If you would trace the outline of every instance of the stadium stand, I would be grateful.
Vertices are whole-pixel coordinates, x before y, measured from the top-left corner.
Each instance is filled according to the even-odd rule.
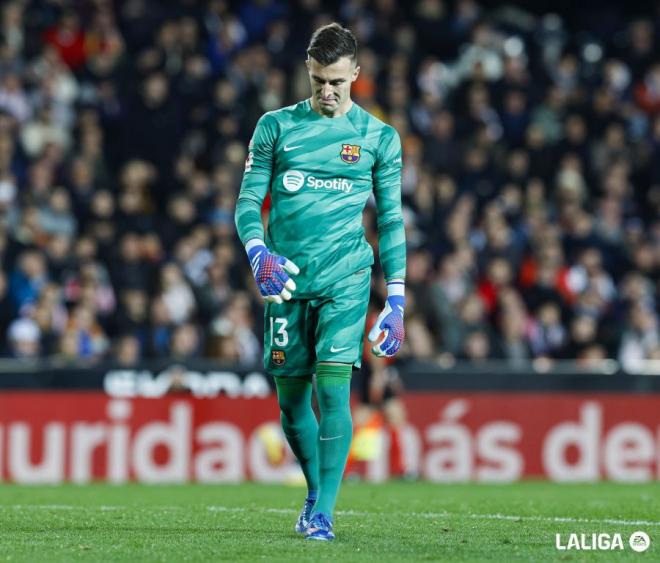
[[[158,2],[154,0],[32,1],[13,0],[1,6],[0,55],[0,325],[4,357],[97,361],[112,359],[126,366],[150,358],[213,358],[246,366],[260,363],[262,307],[234,228],[233,213],[250,135],[259,115],[309,96],[303,60],[309,33],[317,26],[337,19],[351,28],[359,39],[361,73],[353,91],[355,101],[399,130],[404,146],[403,198],[409,249],[406,357],[439,362],[501,360],[511,363],[576,359],[581,365],[612,358],[634,373],[645,360],[660,360],[659,312],[660,271],[660,65],[657,61],[660,10],[642,17],[608,2],[589,19],[576,7],[568,20],[559,13],[536,13],[513,3],[505,6],[468,0],[286,2],[275,0]],[[368,206],[364,221],[367,239],[376,244],[374,209]],[[379,276],[374,276],[374,298],[384,295]]]

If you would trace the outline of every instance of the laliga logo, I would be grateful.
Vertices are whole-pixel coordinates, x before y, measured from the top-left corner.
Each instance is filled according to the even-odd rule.
[[[592,550],[624,550],[624,544],[620,533],[616,533],[612,535],[605,533],[582,534],[570,533],[566,544],[562,543],[561,534],[557,533],[555,536],[555,546],[557,550],[583,550],[587,551]],[[645,552],[650,546],[650,538],[644,531],[637,531],[632,534],[629,539],[629,544],[632,550],[636,552]]]

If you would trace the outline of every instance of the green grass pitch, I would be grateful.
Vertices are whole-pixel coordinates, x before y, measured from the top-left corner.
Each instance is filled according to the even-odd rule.
[[[252,484],[229,486],[195,485],[165,486],[128,485],[44,486],[0,485],[0,561],[48,562],[53,561],[289,561],[397,561],[660,561],[660,484],[634,485],[613,484],[567,485],[538,482],[503,485],[400,483],[377,485],[346,483],[342,488],[335,525],[337,537],[334,543],[306,542],[292,531],[304,494],[303,488]],[[624,551],[556,551],[554,534],[561,533],[565,544],[570,533],[621,533],[625,544]],[[644,553],[635,553],[627,544],[631,532],[642,530],[651,536],[651,548]]]

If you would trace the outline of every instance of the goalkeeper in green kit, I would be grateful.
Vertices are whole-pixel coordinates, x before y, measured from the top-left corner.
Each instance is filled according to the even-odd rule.
[[[394,356],[403,341],[404,284],[406,260],[404,228],[401,210],[401,144],[397,132],[352,102],[349,91],[358,74],[356,40],[351,32],[335,23],[319,28],[311,38],[306,61],[312,89],[312,98],[261,116],[251,141],[236,211],[236,225],[265,304],[264,359],[266,369],[275,378],[284,434],[300,463],[309,489],[295,529],[311,540],[333,540],[333,511],[351,443],[350,383],[353,366],[359,367],[368,301],[373,253],[363,234],[362,211],[372,193],[377,207],[379,255],[387,284],[387,304],[368,335],[377,356]],[[272,199],[268,230],[265,236],[261,219],[262,202],[269,191]],[[320,420],[316,418],[311,402],[313,373],[316,377]]]

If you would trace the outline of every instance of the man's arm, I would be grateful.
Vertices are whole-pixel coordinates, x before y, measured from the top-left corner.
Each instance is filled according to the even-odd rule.
[[[398,133],[391,127],[385,127],[379,145],[378,159],[373,172],[374,189],[377,211],[377,221],[379,248],[379,256],[386,282],[391,282],[396,280],[404,281],[406,271],[406,250],[404,225],[401,207],[401,178],[402,162],[401,145]]]
[[[249,145],[244,174],[236,207],[235,216],[235,221],[239,237],[245,246],[252,239],[264,240],[264,233],[261,212],[262,205],[269,188],[273,169],[274,149],[278,131],[277,119],[266,113],[259,120]]]
[[[382,333],[385,337],[371,349],[376,356],[395,356],[404,338],[403,316],[405,303],[405,288],[406,256],[405,233],[401,207],[401,172],[402,166],[401,143],[398,135],[392,127],[385,127],[379,143],[377,160],[373,173],[374,191],[377,209],[379,255],[387,286],[387,298],[385,306],[368,335],[370,342],[376,342]]]
[[[235,221],[239,237],[245,246],[255,279],[261,294],[266,301],[273,301],[277,303],[291,299],[291,291],[296,289],[295,282],[288,276],[299,273],[297,266],[287,259],[272,253],[265,247],[261,210],[263,202],[270,185],[273,167],[274,149],[278,133],[278,125],[276,120],[271,114],[266,114],[259,120],[250,144],[235,214]]]

